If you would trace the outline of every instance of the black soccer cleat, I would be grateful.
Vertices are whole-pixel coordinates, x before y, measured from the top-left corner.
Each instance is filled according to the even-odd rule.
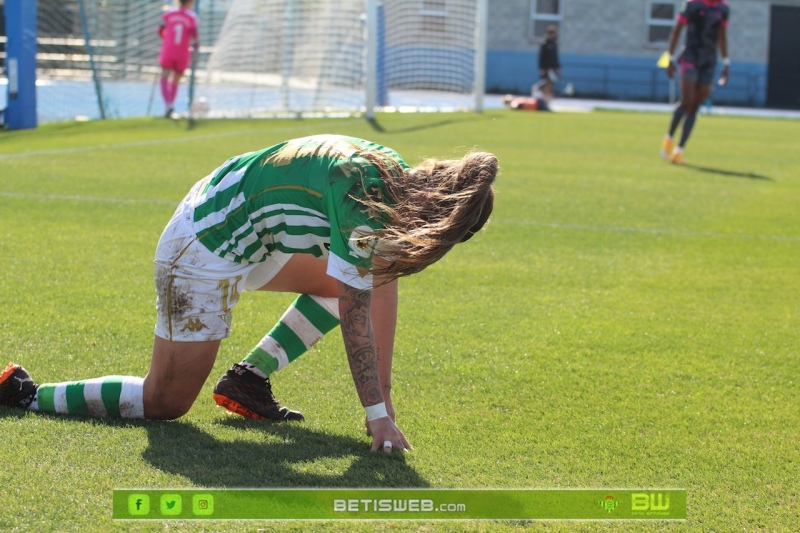
[[[27,409],[35,398],[38,386],[33,380],[28,372],[20,365],[10,362],[0,375],[0,405]]]
[[[262,378],[239,364],[234,364],[216,384],[213,396],[215,403],[233,413],[246,417],[263,420],[268,420],[280,422],[287,421],[303,421],[304,417],[301,413],[281,406],[272,393],[270,380]]]

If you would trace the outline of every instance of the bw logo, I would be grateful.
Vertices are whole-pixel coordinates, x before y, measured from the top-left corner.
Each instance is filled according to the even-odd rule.
[[[631,505],[632,511],[639,511],[662,512],[669,510],[670,506],[670,498],[669,494],[659,493],[633,493],[631,496]]]
[[[209,329],[199,318],[191,318],[187,320],[185,327],[180,331],[186,331],[197,332],[203,329]]]

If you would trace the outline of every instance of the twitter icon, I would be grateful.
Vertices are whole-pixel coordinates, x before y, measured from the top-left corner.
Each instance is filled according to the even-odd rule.
[[[180,495],[176,494],[163,494],[160,498],[160,511],[162,515],[171,516],[180,515],[182,510],[182,500]]]

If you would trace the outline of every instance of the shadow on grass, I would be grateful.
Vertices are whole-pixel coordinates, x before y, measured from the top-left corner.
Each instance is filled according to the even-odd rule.
[[[377,119],[366,119],[373,130],[377,132],[383,133],[387,132],[392,133],[406,133],[419,131],[437,128],[451,125],[480,120],[486,120],[485,116],[474,113],[468,117],[462,116],[445,120],[440,120],[425,124],[421,124],[405,128],[389,129],[383,127]]]
[[[242,441],[223,441],[189,423],[177,422],[147,422],[141,424],[148,432],[149,445],[143,453],[143,459],[164,472],[186,477],[195,484],[210,487],[428,487],[429,483],[418,475],[407,463],[405,456],[397,452],[390,456],[370,452],[367,439],[358,439],[316,431],[301,424],[272,424],[242,419],[235,419],[220,423],[246,432],[260,432],[264,438],[264,442]]]
[[[695,165],[693,164],[685,163],[684,166],[689,169],[696,171],[723,175],[733,177],[746,178],[756,180],[774,181],[772,178],[752,172],[741,172],[715,168]]]
[[[316,431],[301,423],[277,424],[235,417],[217,423],[247,433],[262,434],[261,442],[220,440],[191,423],[180,421],[101,419],[28,411],[0,406],[0,418],[22,418],[33,415],[50,419],[93,425],[144,428],[147,432],[148,444],[141,457],[156,468],[170,474],[183,476],[200,486],[213,487],[267,488],[276,487],[349,488],[370,487],[425,488],[431,485],[407,463],[406,455],[397,452],[390,455],[370,452],[368,438],[356,438]]]

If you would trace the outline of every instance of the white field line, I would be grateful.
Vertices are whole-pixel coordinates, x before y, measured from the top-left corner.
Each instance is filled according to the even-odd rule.
[[[124,198],[102,197],[74,195],[61,195],[41,194],[6,192],[0,191],[0,197],[23,198],[38,200],[70,201],[83,202],[95,202],[117,204],[143,204],[166,205],[172,205],[177,206],[181,199],[172,200],[139,198]]]
[[[270,130],[251,129],[195,136],[189,136],[173,139],[154,139],[143,141],[125,143],[87,146],[45,150],[40,150],[7,154],[0,154],[0,161],[5,160],[48,155],[70,154],[102,150],[108,150],[167,144],[174,144],[242,135],[251,135],[266,131],[271,133],[295,131],[307,127],[303,125]],[[348,120],[332,122],[326,125],[334,127],[344,123],[349,123],[357,121],[363,121],[363,119],[357,118]]]
[[[709,232],[701,232],[683,231],[660,228],[651,228],[572,224],[518,220],[491,220],[490,225],[534,226],[546,228],[587,231],[621,233],[633,233],[690,237],[725,238],[736,239],[793,242],[800,242],[800,237],[792,236],[744,234]],[[139,198],[121,198],[72,195],[51,195],[5,192],[0,191],[0,197],[23,198],[38,200],[72,201],[83,202],[97,202],[115,204],[134,204],[177,205],[180,200],[171,200]]]
[[[711,232],[702,232],[684,231],[660,228],[651,228],[616,226],[588,225],[518,220],[491,220],[490,225],[532,226],[559,229],[604,232],[615,232],[681,236],[686,237],[729,238],[734,239],[800,242],[800,237],[796,236],[764,235]]]
[[[491,224],[523,225],[564,229],[591,231],[640,233],[697,237],[728,238],[800,242],[800,237],[790,236],[741,234],[710,232],[695,232],[656,228],[647,228],[616,226],[587,225],[511,220],[493,220]],[[103,150],[188,142],[205,139],[209,139],[251,134],[260,131],[256,129],[243,130],[174,139],[156,139],[131,143],[125,143],[25,152],[10,154],[0,154],[0,160],[47,155],[77,153],[98,150]],[[177,205],[177,201],[165,200],[102,197],[59,195],[46,195],[6,192],[0,191],[0,196],[46,200],[63,200],[128,204],[146,203],[164,205]],[[277,131],[290,131],[301,129],[301,127],[292,127],[269,131],[273,133]],[[338,121],[330,124],[350,123],[362,119],[351,119],[344,121]]]

